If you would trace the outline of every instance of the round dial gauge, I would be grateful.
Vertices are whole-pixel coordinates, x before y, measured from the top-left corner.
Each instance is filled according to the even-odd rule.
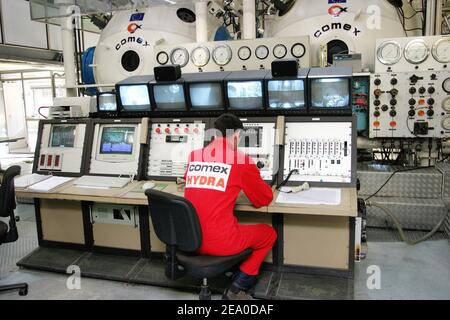
[[[443,110],[448,111],[446,112],[450,112],[450,97],[446,98],[442,103],[442,106]]]
[[[385,65],[392,65],[398,62],[401,58],[402,54],[402,50],[401,46],[398,42],[394,41],[387,41],[382,43],[379,47],[377,51],[377,57],[380,62]]]
[[[304,45],[300,43],[297,43],[292,46],[291,51],[292,56],[296,57],[294,58],[299,58],[303,57],[306,52],[305,46]]]
[[[197,67],[202,67],[206,65],[209,62],[210,58],[210,53],[208,48],[203,46],[199,46],[194,49],[191,53],[191,59],[193,64]]]
[[[450,61],[450,37],[446,37],[437,41],[433,46],[432,50],[432,54],[435,59],[436,60],[441,63],[449,63]]]
[[[267,58],[269,54],[269,50],[265,45],[261,45],[257,47],[255,51],[255,54],[257,58],[262,60]]]
[[[285,57],[287,53],[287,48],[282,44],[277,44],[273,49],[273,54],[277,59],[281,59]]]
[[[232,52],[231,48],[227,45],[219,45],[213,50],[212,55],[214,61],[217,65],[222,66],[223,66],[229,63],[232,57]]]
[[[446,130],[450,130],[450,116],[446,116],[448,117],[443,118],[442,123],[441,123],[443,128]]]
[[[164,65],[168,63],[169,59],[169,55],[166,52],[162,51],[157,54],[157,61],[160,65]]]
[[[251,56],[251,50],[250,48],[246,46],[243,46],[239,48],[238,53],[238,57],[242,60],[248,60]]]
[[[444,80],[443,85],[443,87],[442,85],[444,91],[448,93],[450,93],[450,78],[446,78],[448,79]]]
[[[177,64],[181,66],[179,67],[183,67],[188,63],[189,59],[189,55],[188,51],[184,48],[180,47],[176,47],[178,48],[173,49],[171,53],[170,59],[172,64]]]
[[[409,42],[405,48],[404,53],[405,59],[409,62],[413,64],[419,64],[423,62],[428,58],[430,51],[427,45],[424,40],[420,39],[416,39]]]

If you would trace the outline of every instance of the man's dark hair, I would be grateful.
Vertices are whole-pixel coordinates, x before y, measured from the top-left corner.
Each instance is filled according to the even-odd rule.
[[[234,133],[235,131],[244,129],[244,127],[240,119],[236,116],[232,114],[228,113],[224,114],[223,114],[215,120],[214,125],[215,129],[222,133],[222,137],[225,137]]]

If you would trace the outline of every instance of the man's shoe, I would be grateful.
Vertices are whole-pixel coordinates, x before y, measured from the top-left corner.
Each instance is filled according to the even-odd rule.
[[[231,291],[232,290],[226,290],[222,297],[222,300],[255,300],[252,296],[244,291],[240,290],[237,292],[236,293]]]

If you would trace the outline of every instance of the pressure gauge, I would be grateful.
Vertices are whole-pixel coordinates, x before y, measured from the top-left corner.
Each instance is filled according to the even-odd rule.
[[[158,63],[161,65],[163,65],[167,64],[169,60],[169,56],[166,52],[162,51],[157,54],[157,58],[156,58]]]
[[[406,45],[404,52],[405,59],[409,62],[413,64],[419,64],[423,62],[428,58],[430,51],[427,45],[424,40],[420,39],[416,39],[411,41]]]
[[[282,44],[277,44],[273,49],[273,54],[277,59],[281,59],[285,57],[287,53],[287,48]]]
[[[300,43],[297,43],[292,46],[291,51],[292,56],[299,59],[299,58],[303,57],[306,52],[305,46],[304,45]]]
[[[239,48],[238,53],[238,57],[242,60],[244,61],[249,59],[251,56],[251,49],[247,46],[243,46]]]
[[[188,63],[189,59],[189,54],[187,50],[185,48],[181,47],[176,47],[178,48],[173,49],[171,53],[170,59],[172,64],[177,64],[181,66],[179,67],[183,67]]]
[[[232,52],[231,48],[227,45],[223,44],[218,46],[213,50],[212,55],[214,61],[217,65],[222,66],[226,65],[227,64],[231,61],[232,56]]]
[[[379,47],[377,51],[377,57],[380,62],[385,65],[392,65],[400,61],[402,54],[402,50],[401,46],[398,42],[394,41],[387,41],[382,43]]]
[[[261,60],[266,59],[268,57],[269,53],[269,49],[264,45],[260,45],[256,48],[255,53],[256,57]]]
[[[199,46],[194,49],[191,53],[191,59],[193,64],[197,67],[202,67],[206,65],[209,62],[210,58],[210,53],[208,48],[204,46]]]
[[[449,63],[450,61],[450,37],[445,37],[435,42],[435,43],[432,48],[432,54],[435,60],[436,60],[441,63]]]
[[[442,109],[447,112],[450,112],[450,97],[447,97],[442,103]]]
[[[444,80],[443,85],[442,84],[443,89],[446,93],[450,93],[450,78],[446,78],[448,79]]]
[[[444,117],[441,124],[444,129],[446,130],[450,130],[450,116],[445,116],[447,117]]]

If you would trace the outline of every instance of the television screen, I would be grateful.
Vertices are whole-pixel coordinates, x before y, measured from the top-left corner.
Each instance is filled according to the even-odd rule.
[[[74,147],[75,134],[76,126],[74,125],[53,125],[51,129],[51,132],[50,147],[64,147],[69,148]]]
[[[157,110],[185,110],[185,101],[184,88],[183,84],[158,84],[153,86],[153,91]]]
[[[125,111],[150,111],[150,100],[147,85],[143,84],[141,85],[123,85],[119,87],[120,98],[122,106]]]
[[[240,110],[263,109],[263,90],[262,81],[227,81],[227,87],[229,106],[231,109]]]
[[[220,83],[194,83],[189,85],[189,89],[191,104],[191,108],[194,110],[200,110],[207,109],[205,110],[218,109],[224,109],[223,95],[222,91],[222,87]]]
[[[133,150],[135,127],[104,127],[102,133],[100,144],[100,154],[132,154]]]
[[[113,93],[102,93],[104,94],[99,94],[98,99],[98,111],[113,112],[117,111],[116,95]]]
[[[261,147],[263,128],[261,127],[247,127],[249,128],[244,128],[244,132],[241,134],[241,138],[239,143],[239,147],[242,148],[257,148]]]
[[[294,109],[305,108],[305,91],[304,80],[272,80],[268,81],[268,86],[269,108],[276,109]]]
[[[344,108],[349,106],[349,99],[350,101],[349,93],[350,91],[348,78],[321,78],[317,79],[312,79],[311,84],[311,108]]]

